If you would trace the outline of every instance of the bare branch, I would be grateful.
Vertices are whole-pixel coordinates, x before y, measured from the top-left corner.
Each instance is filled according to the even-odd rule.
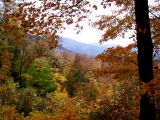
[[[148,12],[158,19],[160,19],[160,16],[155,15],[155,14],[150,11]]]

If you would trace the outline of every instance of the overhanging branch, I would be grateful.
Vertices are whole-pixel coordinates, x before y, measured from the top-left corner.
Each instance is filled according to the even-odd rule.
[[[155,17],[155,18],[160,19],[160,16],[155,15],[155,14],[150,11],[148,12]]]

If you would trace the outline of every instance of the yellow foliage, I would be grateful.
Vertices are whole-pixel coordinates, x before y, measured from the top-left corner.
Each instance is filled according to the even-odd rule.
[[[65,76],[60,73],[57,72],[53,74],[55,79],[57,79],[55,80],[61,83],[64,83],[66,80]]]
[[[17,113],[14,107],[6,106],[1,106],[0,111],[0,119],[3,120],[23,120],[22,114],[21,116],[19,113]]]
[[[12,26],[18,27],[19,28],[20,27],[22,22],[20,22],[22,21],[17,18],[13,17],[14,18],[9,18],[9,24]]]
[[[61,91],[55,91],[52,97],[54,100],[59,100],[64,99],[69,97],[67,91],[63,90],[65,91],[59,92]]]
[[[26,117],[25,120],[56,120],[52,117],[54,116],[48,115],[38,111],[35,111],[31,113],[30,116]]]

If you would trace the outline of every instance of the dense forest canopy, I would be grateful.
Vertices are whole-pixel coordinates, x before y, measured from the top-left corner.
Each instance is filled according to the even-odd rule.
[[[34,120],[38,119],[45,120],[118,120],[148,120],[147,116],[152,115],[153,119],[160,120],[160,96],[159,92],[160,86],[159,76],[160,64],[159,58],[160,34],[160,0],[150,1],[149,10],[147,0],[140,1],[134,0],[102,0],[100,5],[94,4],[87,0],[32,0],[34,1],[26,0],[20,1],[10,0],[2,0],[0,4],[0,119],[5,120]],[[106,9],[106,14],[100,15],[98,20],[92,23],[92,27],[102,30],[104,33],[100,42],[102,43],[109,40],[114,39],[119,36],[124,37],[128,30],[134,31],[129,37],[135,42],[125,47],[118,46],[109,48],[95,57],[63,50],[58,50],[60,37],[57,32],[62,31],[67,26],[74,24],[77,31],[84,29],[81,22],[87,20],[90,14],[96,10],[98,10],[100,6]],[[116,8],[111,14],[107,14],[107,8],[114,6]],[[149,104],[154,111],[146,115],[148,108]],[[143,68],[148,69],[148,65],[150,72],[146,74]],[[148,47],[150,48],[148,53]],[[147,101],[144,105],[144,101]]]

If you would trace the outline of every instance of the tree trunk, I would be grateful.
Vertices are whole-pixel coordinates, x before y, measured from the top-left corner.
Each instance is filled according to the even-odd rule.
[[[150,82],[153,78],[153,63],[152,58],[153,46],[151,36],[149,18],[149,13],[148,4],[148,0],[134,0],[135,2],[135,8],[136,24],[137,38],[138,56],[138,60],[139,76],[141,81],[146,83]],[[151,101],[150,97],[147,92],[145,94],[141,96],[140,105],[140,120],[155,120],[155,106],[153,101]]]

